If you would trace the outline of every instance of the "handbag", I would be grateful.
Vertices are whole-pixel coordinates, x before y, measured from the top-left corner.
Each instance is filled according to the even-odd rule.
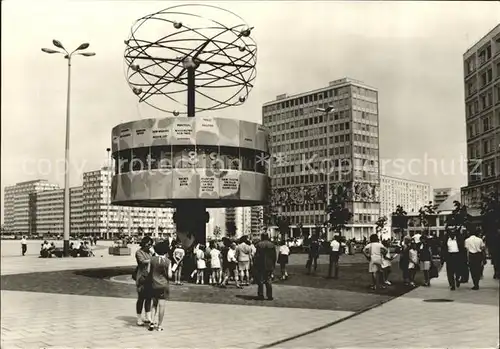
[[[176,263],[174,263],[171,269],[172,272],[175,272],[177,270],[178,266],[178,264]]]

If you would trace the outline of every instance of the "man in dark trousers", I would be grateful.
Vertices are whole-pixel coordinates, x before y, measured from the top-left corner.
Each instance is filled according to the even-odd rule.
[[[443,238],[441,253],[441,260],[446,262],[446,266],[447,276],[449,284],[451,290],[455,290],[457,286],[460,287],[460,282],[462,271],[464,261],[463,260],[464,242],[460,235],[454,230],[448,229]]]
[[[479,282],[481,277],[482,267],[485,255],[485,245],[482,239],[477,236],[478,232],[474,229],[471,233],[470,237],[465,240],[465,248],[468,254],[468,260],[470,272],[474,285],[472,288],[474,290],[479,290]]]
[[[271,277],[275,267],[277,258],[275,245],[269,240],[268,234],[264,233],[261,236],[261,241],[255,245],[256,250],[254,258],[258,288],[258,300],[264,300],[264,295],[263,290],[265,284],[266,287],[266,295],[268,300],[273,300]]]
[[[334,279],[338,279],[339,269],[339,260],[340,254],[344,252],[342,248],[345,248],[345,244],[341,241],[340,235],[336,235],[330,244],[331,251],[330,252],[328,278],[332,278],[332,271],[334,271],[334,275],[333,277]]]

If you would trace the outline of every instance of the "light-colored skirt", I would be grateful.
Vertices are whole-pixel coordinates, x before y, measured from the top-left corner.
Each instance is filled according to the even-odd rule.
[[[369,264],[369,272],[372,273],[378,272],[382,270],[382,265],[380,263],[376,262],[377,263],[370,261]]]
[[[205,260],[201,259],[198,259],[197,262],[197,269],[206,269],[206,264]]]
[[[420,261],[420,269],[423,270],[430,270],[431,264],[431,262],[429,261]]]

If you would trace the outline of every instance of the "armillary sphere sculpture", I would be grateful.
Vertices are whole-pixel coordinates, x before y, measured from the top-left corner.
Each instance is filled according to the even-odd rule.
[[[231,12],[214,6],[204,5],[178,5],[138,19],[132,27],[130,37],[126,41],[125,58],[128,82],[135,94],[139,97],[139,101],[163,111],[171,112],[177,115],[185,113],[163,107],[166,99],[187,106],[187,114],[192,117],[196,111],[216,110],[239,105],[245,102],[256,78],[256,58],[257,46],[250,36],[252,28],[247,25],[242,18]],[[159,31],[166,35],[158,35]],[[209,14],[212,18],[206,19]]]
[[[116,205],[150,207],[171,207],[176,209],[174,219],[177,234],[186,249],[196,242],[204,244],[206,239],[205,229],[209,218],[205,208],[254,206],[267,204],[269,196],[269,179],[266,160],[269,156],[269,131],[261,125],[250,122],[204,115],[194,118],[196,112],[214,112],[224,108],[243,104],[247,99],[256,77],[256,44],[250,37],[252,30],[240,17],[229,11],[209,5],[182,5],[172,7],[141,18],[133,25],[130,36],[125,42],[126,78],[134,94],[143,102],[157,109],[175,115],[157,119],[144,119],[120,124],[112,129],[112,153],[116,163],[116,170],[112,182],[112,203]],[[180,111],[170,106],[176,103],[187,106]]]

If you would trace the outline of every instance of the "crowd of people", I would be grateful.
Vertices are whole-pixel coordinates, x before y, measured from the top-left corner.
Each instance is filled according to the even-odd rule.
[[[201,285],[206,283],[223,288],[227,287],[232,280],[238,289],[256,282],[257,286],[257,300],[273,300],[272,287],[271,281],[277,260],[275,245],[270,241],[268,234],[262,234],[260,242],[252,242],[245,236],[236,241],[224,238],[221,243],[211,242],[207,246],[199,244],[188,250],[183,249],[182,244],[178,241],[162,241],[155,244],[150,237],[144,237],[140,243],[140,248],[136,253],[137,266],[132,276],[136,283],[138,295],[136,306],[137,322],[138,326],[148,325],[148,329],[162,331],[162,325],[164,314],[164,303],[169,294],[169,280],[173,279],[175,285],[182,285],[182,281],[188,279]],[[146,314],[142,318],[143,309]]]

